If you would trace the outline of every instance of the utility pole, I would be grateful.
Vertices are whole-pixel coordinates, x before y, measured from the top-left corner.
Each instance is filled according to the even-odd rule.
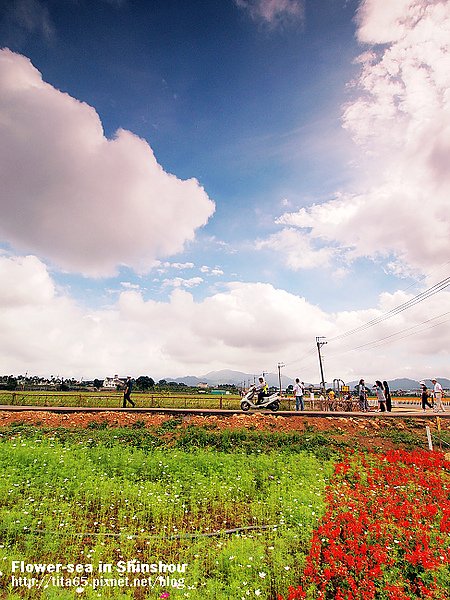
[[[285,364],[283,363],[278,363],[277,367],[278,367],[279,385],[280,397],[281,399],[282,394],[282,390],[281,373],[281,368],[285,366]]]
[[[324,390],[325,388],[325,382],[323,368],[321,353],[321,347],[327,343],[326,341],[320,341],[325,339],[325,337],[323,336],[317,336],[316,339],[317,349],[318,351],[319,363],[321,375],[321,386]]]

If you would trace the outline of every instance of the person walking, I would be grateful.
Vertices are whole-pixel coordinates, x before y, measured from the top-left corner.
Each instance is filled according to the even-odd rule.
[[[302,410],[303,412],[304,408],[304,398],[303,400],[304,392],[304,386],[303,381],[301,384],[299,378],[296,378],[295,383],[293,390],[293,392],[295,396],[296,406],[295,410],[297,411]]]
[[[128,402],[133,406],[131,407],[135,407],[135,402],[131,399],[132,385],[132,381],[130,376],[128,376],[125,384],[125,388],[123,398],[123,408],[126,408]]]
[[[386,411],[386,399],[384,391],[382,382],[378,380],[376,380],[374,387],[378,399],[379,407],[379,411],[384,412]]]
[[[360,411],[365,412],[369,410],[367,398],[367,388],[366,390],[364,379],[361,379],[358,384],[357,389],[359,400],[359,407]]]
[[[436,379],[432,379],[433,387],[434,385],[433,392],[435,404],[435,411],[438,412],[440,411],[445,412],[445,409],[442,401],[444,395],[442,386]]]
[[[392,412],[392,401],[390,391],[390,389],[387,381],[383,381],[383,388],[386,400],[386,408],[388,412]]]
[[[422,388],[421,394],[422,410],[426,412],[426,407],[427,405],[430,409],[434,408],[432,404],[430,404],[429,400],[431,396],[429,391],[425,383],[425,381],[420,381],[422,382],[419,382]]]

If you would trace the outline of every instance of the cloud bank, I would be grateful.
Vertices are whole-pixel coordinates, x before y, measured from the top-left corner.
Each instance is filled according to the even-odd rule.
[[[9,282],[0,288],[0,360],[4,373],[49,375],[58,373],[66,377],[91,378],[115,374],[149,375],[156,378],[203,374],[211,370],[229,368],[250,372],[275,371],[278,360],[287,363],[285,373],[314,383],[320,380],[314,339],[318,332],[330,339],[337,334],[359,326],[406,301],[411,297],[403,292],[381,295],[375,308],[365,310],[328,313],[304,299],[268,284],[229,283],[223,291],[196,302],[190,292],[180,287],[173,290],[168,301],[145,300],[139,291],[131,288],[123,290],[116,304],[102,310],[83,310],[69,297],[57,289],[45,265],[34,256],[18,257],[0,257],[0,280]],[[364,377],[369,380],[411,375],[417,377],[448,375],[448,348],[437,349],[436,338],[450,339],[450,319],[448,315],[421,325],[419,324],[444,312],[441,306],[450,302],[450,292],[443,292],[424,303],[383,323],[361,336],[324,346],[325,373],[328,380],[338,377],[348,380]],[[407,328],[408,339],[397,344],[382,343],[353,351],[355,347],[387,336]]]
[[[360,74],[352,84],[354,98],[344,109],[343,124],[362,151],[359,175],[364,182],[356,193],[339,193],[333,200],[281,215],[277,223],[287,229],[298,228],[304,241],[319,252],[335,252],[337,247],[344,252],[346,261],[361,257],[387,259],[397,272],[414,270],[424,273],[436,265],[448,261],[450,230],[450,213],[448,206],[450,189],[450,3],[425,0],[400,0],[391,4],[380,0],[364,0],[357,13],[357,35],[360,42],[370,47],[357,59],[361,66]],[[304,265],[298,250],[298,260],[292,259],[296,250],[294,242],[285,256],[289,268],[308,268],[313,261],[311,255]],[[279,235],[274,241],[280,242]]]
[[[43,81],[40,73],[27,58],[3,49],[0,53],[0,180],[2,184],[0,195],[0,239],[20,251],[32,253],[52,262],[60,268],[90,276],[113,275],[120,264],[144,273],[159,259],[182,251],[185,243],[194,238],[196,229],[206,224],[215,206],[196,179],[183,181],[165,171],[158,163],[148,143],[128,131],[119,130],[113,140],[105,138],[99,116],[93,108],[56,89]]]

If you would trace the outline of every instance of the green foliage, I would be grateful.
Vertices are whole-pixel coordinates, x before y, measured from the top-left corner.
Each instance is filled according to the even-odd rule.
[[[390,440],[406,449],[411,450],[423,446],[425,436],[423,435],[421,436],[416,434],[409,431],[405,431],[392,429],[392,430],[384,432],[380,435],[383,437]]]
[[[3,572],[2,587],[7,590],[12,559],[30,562],[94,563],[136,559],[143,562],[187,563],[186,590],[170,590],[170,597],[186,597],[192,600],[226,600],[260,592],[260,597],[269,600],[285,590],[298,579],[313,529],[324,510],[323,491],[332,470],[332,463],[320,461],[306,453],[273,452],[251,454],[201,449],[159,449],[152,443],[159,438],[142,429],[38,430],[23,427],[4,431],[0,443],[0,540],[0,562]],[[80,598],[76,591],[50,588],[43,590],[9,589],[10,598]],[[105,598],[143,598],[129,589],[104,591]],[[243,431],[236,436],[226,434],[230,448],[246,439]],[[99,592],[87,587],[82,598],[99,598]],[[144,597],[159,598],[163,589],[159,588]],[[235,534],[224,532],[235,528],[243,528]],[[174,418],[169,427],[178,427]]]
[[[151,377],[145,376],[141,376],[136,379],[135,385],[137,389],[142,391],[146,391],[153,388],[155,384],[155,382]]]
[[[155,433],[159,435],[163,435],[168,432],[171,432],[178,428],[182,423],[183,422],[182,418],[175,418],[164,421],[159,427],[155,428]]]
[[[106,421],[99,421],[101,422],[91,421],[93,422],[89,422],[87,426],[90,429],[106,429],[108,426],[108,422]]]
[[[321,433],[276,432],[256,431],[244,429],[240,430],[231,430],[213,431],[200,427],[188,427],[176,440],[176,447],[187,450],[194,448],[213,448],[217,450],[228,452],[241,452],[249,454],[276,451],[282,451],[292,453],[297,453],[306,451],[326,460],[333,458],[348,446],[343,442],[337,441]]]

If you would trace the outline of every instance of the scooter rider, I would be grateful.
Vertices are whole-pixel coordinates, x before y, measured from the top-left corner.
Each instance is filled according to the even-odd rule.
[[[268,386],[263,376],[259,377],[259,383],[256,387],[255,390],[258,394],[257,399],[257,404],[258,404],[262,403],[264,398],[268,393]]]

